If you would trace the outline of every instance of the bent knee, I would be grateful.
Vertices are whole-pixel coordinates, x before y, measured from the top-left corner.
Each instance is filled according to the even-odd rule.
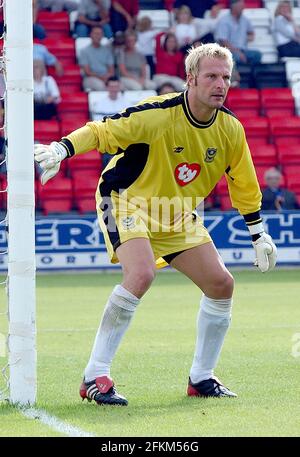
[[[152,283],[155,277],[156,272],[155,265],[146,266],[139,266],[139,268],[135,268],[128,272],[124,274],[124,283],[127,287],[126,288],[130,290],[134,295],[140,298],[148,289]]]
[[[222,299],[231,298],[233,293],[234,285],[234,279],[230,272],[227,271],[220,275],[219,275],[213,279],[213,281],[208,288],[209,289],[206,293],[209,297],[217,299]]]

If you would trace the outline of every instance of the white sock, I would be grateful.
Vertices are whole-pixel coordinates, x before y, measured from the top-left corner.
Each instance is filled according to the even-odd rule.
[[[203,295],[200,304],[200,308],[197,320],[197,336],[195,353],[190,373],[190,376],[192,383],[197,383],[203,380],[211,378],[213,375],[213,371],[216,366],[222,347],[226,333],[230,324],[231,316],[232,298],[228,299],[213,299]]]
[[[110,376],[110,367],[114,356],[117,350],[122,338],[128,327],[132,318],[137,305],[139,304],[140,300],[120,285],[117,285],[110,296],[106,305],[99,328],[97,332],[90,358],[84,374],[86,382],[93,380],[97,377],[105,375]]]

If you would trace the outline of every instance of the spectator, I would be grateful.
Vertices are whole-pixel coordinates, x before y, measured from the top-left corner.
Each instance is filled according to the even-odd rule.
[[[111,27],[109,23],[110,18],[109,16],[110,0],[80,0],[78,8],[78,18],[75,25],[75,35],[78,37],[89,37],[92,27],[99,26],[103,27],[104,36],[108,38],[112,38],[112,32]]]
[[[242,14],[244,7],[244,0],[230,0],[230,12],[221,17],[215,31],[215,38],[224,46],[230,49],[233,54],[234,59],[236,63],[256,64],[261,62],[261,53],[257,50],[250,50],[247,48],[248,42],[254,40],[254,30],[250,21]]]
[[[275,211],[298,209],[300,207],[297,201],[296,197],[294,193],[279,186],[282,180],[282,176],[279,170],[275,168],[270,168],[265,172],[264,179],[267,187],[262,191],[263,198],[262,199],[262,210],[277,210]]]
[[[205,18],[195,18],[195,22],[197,27],[198,33],[198,40],[201,39],[201,43],[204,44],[210,42],[215,42],[214,34],[219,20],[219,14],[222,9],[220,3],[211,8],[205,16]]]
[[[34,43],[33,46],[33,60],[41,60],[44,62],[45,66],[54,66],[56,71],[57,76],[62,76],[64,72],[63,70],[63,66],[62,65],[55,56],[51,53],[49,51],[46,46],[42,45],[43,44]]]
[[[111,23],[114,34],[119,31],[124,31],[128,29],[134,29],[136,25],[137,17],[139,10],[139,4],[138,0],[112,0],[111,17]]]
[[[74,11],[78,9],[78,2],[74,0],[38,0],[40,9],[52,11],[50,12],[60,12],[65,10],[68,12]]]
[[[173,84],[168,82],[166,82],[159,87],[158,87],[157,91],[158,95],[164,95],[169,93],[173,93],[177,91],[176,90]]]
[[[189,7],[183,4],[178,10],[176,16],[176,22],[174,26],[171,30],[175,35],[177,39],[179,47],[185,52],[190,45],[198,38],[197,28],[192,15]]]
[[[123,93],[121,91],[121,84],[120,80],[116,77],[112,77],[107,80],[106,85],[106,91],[99,101],[92,105],[91,110],[92,120],[102,120],[104,116],[110,116],[122,111],[131,104]],[[108,163],[113,156],[108,153],[104,153],[101,155],[102,159],[102,167],[105,168]]]
[[[46,68],[42,60],[34,60],[33,65],[34,91],[34,118],[40,120],[50,119],[57,115],[57,105],[60,101],[60,93],[57,85],[54,79],[50,76],[46,76]]]
[[[107,80],[106,85],[106,92],[102,95],[101,100],[97,100],[91,107],[92,120],[102,120],[104,116],[110,116],[115,114],[123,110],[129,106],[129,102],[127,98],[121,90],[121,83],[118,77],[112,76]]]
[[[116,72],[118,72],[118,68],[117,64],[119,61],[120,56],[123,51],[125,47],[125,33],[120,31],[118,32],[116,32],[116,33],[113,40],[113,48],[114,60],[116,64]]]
[[[156,36],[156,73],[153,78],[156,85],[158,87],[167,82],[173,84],[177,91],[182,91],[184,86],[184,69],[183,54],[179,50],[176,36],[172,33],[167,33],[162,32]]]
[[[118,67],[121,81],[125,89],[132,90],[155,89],[155,83],[147,78],[147,63],[145,57],[135,49],[137,40],[136,32],[127,30],[125,34],[125,46],[123,50],[122,49],[119,56]]]
[[[157,33],[152,27],[152,22],[149,16],[143,16],[138,20],[137,25],[137,45],[136,47],[137,51],[144,55],[148,64],[150,68],[150,74],[152,79],[155,72],[154,56],[155,48],[155,42],[154,38]]]
[[[92,28],[90,36],[92,41],[90,45],[81,50],[79,59],[79,63],[82,68],[84,73],[83,86],[85,90],[105,90],[105,85],[107,81],[114,73],[114,63],[112,50],[110,46],[104,46],[100,44],[103,37],[103,29],[99,26]]]
[[[275,11],[275,17],[274,21],[273,30],[275,40],[277,47],[278,53],[280,58],[285,57],[300,57],[300,29],[295,23],[293,19],[291,6],[289,1],[280,1]]]
[[[33,24],[33,38],[39,39],[41,40],[46,38],[46,32],[44,28],[41,24],[37,23],[37,18],[39,10],[39,5],[38,0],[32,0],[32,4]]]
[[[184,5],[188,6],[190,8],[192,16],[198,18],[202,18],[207,10],[211,10],[213,12],[216,7],[218,8],[217,0],[176,0],[174,6],[175,9],[179,8]]]

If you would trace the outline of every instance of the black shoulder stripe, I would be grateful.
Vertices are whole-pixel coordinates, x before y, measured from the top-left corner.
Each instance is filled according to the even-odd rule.
[[[129,117],[131,114],[153,109],[165,109],[174,107],[179,105],[183,103],[183,93],[180,93],[179,95],[169,99],[166,99],[161,102],[157,101],[158,102],[150,102],[142,104],[135,106],[129,107],[122,112],[111,116],[106,116],[102,119],[104,123],[107,119],[117,120],[123,117]]]
[[[237,116],[230,110],[224,106],[223,106],[218,110],[224,112],[226,114],[233,116],[235,118],[237,118]]]

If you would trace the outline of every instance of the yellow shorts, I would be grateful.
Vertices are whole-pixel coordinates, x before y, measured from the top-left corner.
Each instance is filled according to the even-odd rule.
[[[155,258],[157,268],[163,268],[169,264],[162,258],[170,254],[186,250],[212,241],[210,236],[201,219],[197,214],[192,212],[181,214],[176,218],[176,222],[171,224],[162,226],[161,223],[149,219],[145,213],[134,208],[127,208],[124,212],[116,202],[117,197],[111,199],[112,204],[110,208],[103,211],[99,208],[99,193],[97,197],[97,211],[99,224],[104,236],[106,247],[112,264],[113,263],[118,263],[118,258],[116,254],[116,249],[123,243],[131,239],[142,238],[149,239]]]

